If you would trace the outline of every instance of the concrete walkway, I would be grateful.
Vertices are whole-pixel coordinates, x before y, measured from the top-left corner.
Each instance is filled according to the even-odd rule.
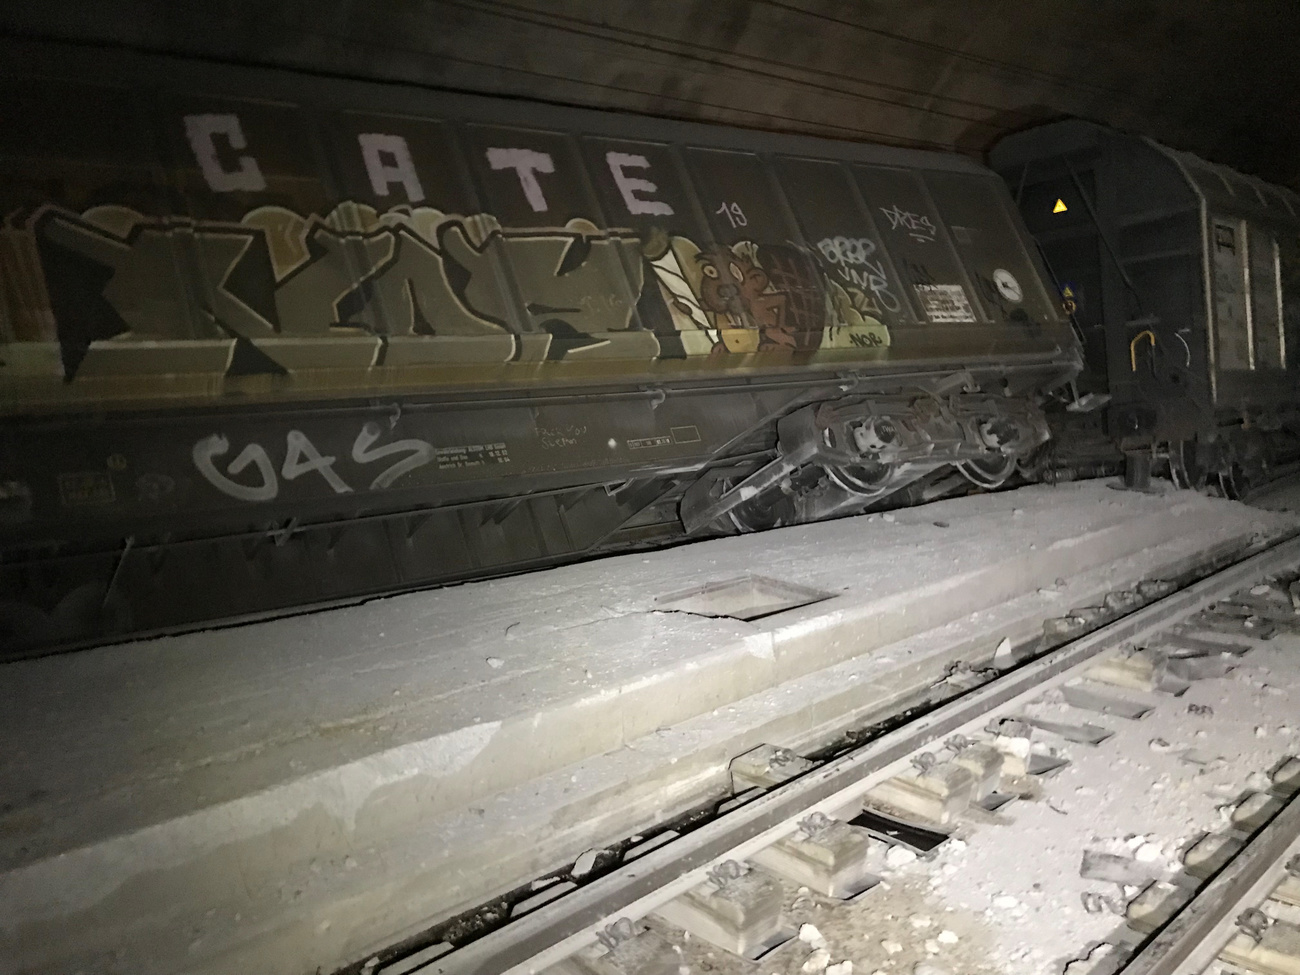
[[[579,819],[597,818],[615,838],[651,816],[669,816],[719,782],[728,758],[763,739],[790,746],[813,739],[934,677],[906,642],[941,629],[968,661],[993,653],[989,623],[1019,637],[1096,594],[1176,569],[1207,548],[1289,529],[1297,519],[1187,494],[1136,496],[1091,482],[943,502],[921,508],[613,558],[529,575],[380,600],[358,607],[6,665],[0,683],[0,797],[0,970],[326,972],[437,914],[469,906],[515,877],[522,864],[541,873],[582,852]],[[821,601],[751,621],[695,615],[663,597],[751,576],[819,593]]]

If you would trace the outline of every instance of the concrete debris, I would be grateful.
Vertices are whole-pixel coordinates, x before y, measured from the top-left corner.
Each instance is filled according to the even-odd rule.
[[[585,877],[594,867],[598,856],[605,851],[598,849],[592,849],[584,852],[578,857],[570,871],[570,876],[576,879]]]
[[[826,968],[826,975],[852,975],[854,967],[853,961],[848,960],[842,961],[831,965]]]
[[[1000,669],[1004,669],[1012,666],[1015,662],[1011,641],[1009,637],[1003,637],[997,646],[994,653],[993,662],[994,667]]]
[[[1152,869],[1149,862],[1096,850],[1084,850],[1079,875],[1085,879],[1095,880],[1124,885],[1145,885],[1158,876],[1160,871]]]
[[[889,867],[897,869],[910,863],[918,859],[917,853],[906,847],[899,845],[889,846],[885,856],[886,863]]]
[[[811,910],[815,903],[809,888],[805,886],[800,886],[792,905],[792,910],[797,913],[805,911]]]
[[[826,948],[827,944],[826,940],[816,926],[810,923],[805,923],[800,926],[798,934],[799,939],[807,944],[813,949]]]
[[[1261,792],[1266,791],[1271,788],[1272,780],[1268,774],[1257,770],[1248,776],[1245,783],[1246,788],[1254,791]]]
[[[987,728],[994,736],[992,743],[1004,756],[1003,773],[1009,776],[1026,775],[1033,744],[1033,729],[1030,723],[1021,719],[1006,718]]]
[[[1146,842],[1139,846],[1134,853],[1134,859],[1140,863],[1147,864],[1153,864],[1159,861],[1163,858],[1163,853],[1159,845],[1151,842]]]
[[[801,967],[801,972],[811,975],[811,973],[820,972],[826,970],[830,960],[829,951],[825,948],[818,948],[809,954]]]

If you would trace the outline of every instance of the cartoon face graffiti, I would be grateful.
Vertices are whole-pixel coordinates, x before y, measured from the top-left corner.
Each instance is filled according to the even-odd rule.
[[[805,350],[817,347],[826,309],[814,266],[798,249],[778,245],[762,248],[747,241],[728,247],[716,243],[698,252],[700,305],[714,316],[722,337],[714,351],[757,351],[773,349]],[[731,334],[738,328],[754,331],[757,335]]]
[[[785,296],[770,292],[770,281],[765,271],[740,246],[733,249],[715,243],[696,255],[702,272],[700,303],[708,310],[731,319],[730,327],[752,328],[778,327],[782,324]]]

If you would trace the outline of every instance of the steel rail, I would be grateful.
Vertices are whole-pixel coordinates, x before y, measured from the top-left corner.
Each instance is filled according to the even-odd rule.
[[[746,858],[795,830],[800,819],[817,810],[831,815],[852,805],[877,781],[906,767],[911,754],[953,734],[978,730],[992,712],[1024,703],[1073,677],[1095,657],[1126,642],[1139,641],[1259,579],[1300,564],[1300,538],[1288,537],[1207,577],[1058,648],[1037,657],[798,778],[771,789],[750,802],[489,933],[414,970],[422,975],[521,975],[538,972],[594,942],[603,925],[620,916],[641,917],[707,879],[709,869],[724,860]]]

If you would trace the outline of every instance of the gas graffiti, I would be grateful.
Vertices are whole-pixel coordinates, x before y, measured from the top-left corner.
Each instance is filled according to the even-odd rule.
[[[272,501],[280,495],[281,483],[311,475],[320,479],[337,495],[354,493],[354,489],[336,469],[337,456],[323,454],[303,431],[292,428],[285,433],[283,460],[277,466],[268,448],[253,440],[231,456],[233,447],[227,437],[217,432],[194,443],[190,455],[195,468],[209,484],[225,495],[246,502]],[[436,447],[423,439],[405,438],[382,443],[383,435],[380,425],[369,421],[359,431],[350,449],[350,461],[366,467],[390,460],[368,480],[369,491],[387,490],[406,475],[431,463],[439,470],[511,463],[506,444],[498,443]]]
[[[275,341],[370,336],[382,341],[357,353],[369,367],[381,365],[394,340],[441,339],[423,356],[402,345],[401,355],[421,361],[508,361],[523,357],[555,359],[602,353],[615,337],[628,336],[629,355],[648,357],[888,346],[888,330],[880,318],[899,307],[881,261],[856,258],[869,242],[816,252],[791,244],[698,244],[685,237],[601,229],[581,218],[552,229],[507,229],[490,215],[459,216],[431,208],[403,206],[384,212],[347,202],[325,216],[304,217],[278,205],[255,208],[236,223],[146,217],[124,207],[98,207],[80,214],[47,205],[28,220],[53,310],[65,381],[73,381],[94,343],[233,341],[226,375],[291,373]]]

